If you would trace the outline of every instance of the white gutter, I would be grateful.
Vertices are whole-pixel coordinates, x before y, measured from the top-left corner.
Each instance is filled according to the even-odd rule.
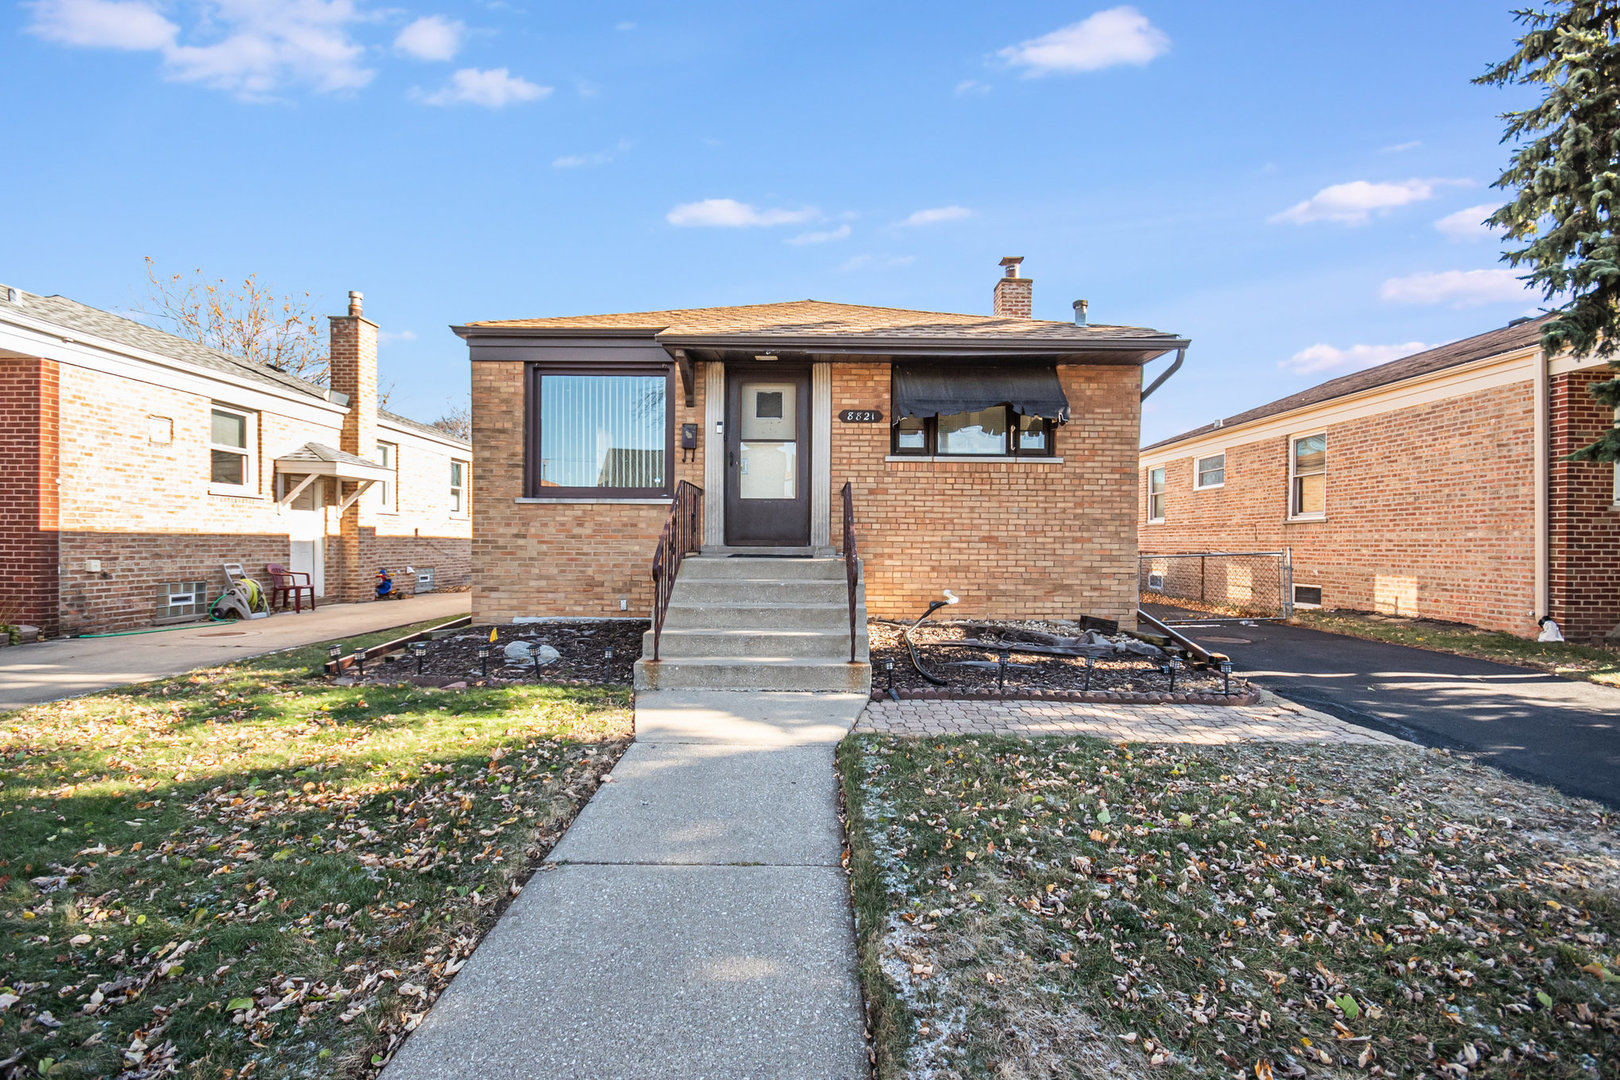
[[[1530,358],[1533,370],[1534,447],[1533,451],[1534,519],[1534,609],[1529,615],[1533,619],[1550,614],[1550,532],[1549,509],[1550,457],[1550,427],[1549,358],[1539,348]]]

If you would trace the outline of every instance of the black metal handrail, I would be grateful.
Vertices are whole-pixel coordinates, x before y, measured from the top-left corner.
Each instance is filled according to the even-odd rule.
[[[843,537],[843,555],[846,566],[850,636],[850,663],[856,662],[856,641],[857,586],[859,577],[859,562],[856,532],[854,524],[852,488],[851,483],[846,481],[841,490]]]
[[[681,481],[676,490],[672,507],[659,539],[652,565],[652,578],[655,589],[655,601],[652,620],[654,640],[653,661],[658,661],[661,633],[681,562],[688,553],[698,550],[701,544],[703,490],[688,481]]]

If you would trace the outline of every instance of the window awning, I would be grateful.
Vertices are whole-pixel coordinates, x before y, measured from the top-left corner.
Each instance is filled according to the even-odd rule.
[[[893,423],[908,418],[925,418],[976,411],[1006,403],[1018,414],[1066,422],[1070,414],[1069,403],[1061,388],[1054,365],[970,365],[896,364],[893,369]]]

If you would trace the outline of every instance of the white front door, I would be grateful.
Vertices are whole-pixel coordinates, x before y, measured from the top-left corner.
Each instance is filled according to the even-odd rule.
[[[318,480],[309,485],[293,499],[285,512],[289,539],[289,571],[308,574],[317,596],[324,596],[324,539],[325,521],[323,491],[324,481]]]

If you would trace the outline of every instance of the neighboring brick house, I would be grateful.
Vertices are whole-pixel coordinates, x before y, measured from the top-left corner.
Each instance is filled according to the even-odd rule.
[[[646,615],[652,602],[650,562],[679,480],[704,489],[703,553],[831,554],[841,543],[841,487],[850,482],[869,612],[884,616],[914,616],[948,587],[963,601],[952,615],[1069,618],[1089,613],[1134,625],[1136,594],[1135,470],[1143,365],[1188,343],[1157,330],[1030,319],[1030,282],[1008,258],[990,316],[889,309],[817,301],[474,323],[454,328],[470,346],[477,506],[473,542],[473,612],[478,622],[561,615]]]
[[[331,390],[59,296],[40,296],[0,285],[0,620],[39,625],[47,634],[105,632],[201,617],[226,585],[223,564],[236,561],[260,581],[269,562],[311,573],[319,595],[346,602],[371,598],[376,569],[387,566],[407,592],[416,584],[404,567],[432,570],[436,589],[468,584],[471,452],[468,443],[377,407],[376,325],[363,317],[357,292],[346,315],[331,317]]]
[[[1599,361],[1546,356],[1539,345],[1543,319],[1527,320],[1330,381],[1142,449],[1139,523],[1143,553],[1290,549],[1296,600],[1326,607],[1429,617],[1532,636],[1539,615],[1551,613],[1571,640],[1601,639],[1620,628],[1620,472],[1615,465],[1565,460],[1615,421],[1589,394],[1590,385],[1613,374]]]

